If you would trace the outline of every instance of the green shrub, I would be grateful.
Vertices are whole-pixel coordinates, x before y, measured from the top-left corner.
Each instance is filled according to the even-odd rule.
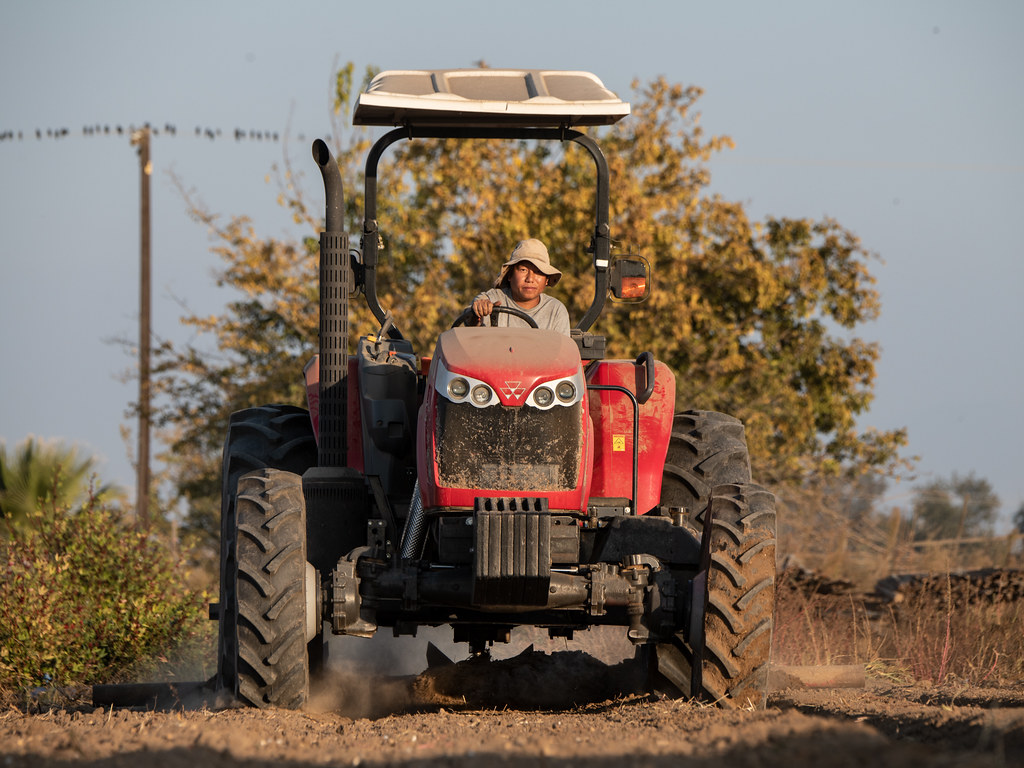
[[[0,542],[0,688],[22,690],[43,685],[89,684],[124,680],[138,665],[172,651],[201,632],[206,595],[185,588],[181,562],[160,542],[128,526],[119,513],[91,499],[79,509],[57,508],[38,513]]]

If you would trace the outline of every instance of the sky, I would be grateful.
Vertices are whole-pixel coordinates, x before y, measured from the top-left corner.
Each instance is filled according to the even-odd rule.
[[[99,476],[134,492],[133,357],[118,340],[135,341],[138,332],[139,162],[133,146],[115,128],[149,123],[161,130],[152,143],[153,330],[157,339],[189,340],[181,314],[220,312],[228,298],[212,278],[218,263],[205,228],[189,218],[173,177],[222,216],[249,215],[261,236],[294,235],[287,213],[277,206],[274,170],[288,157],[312,199],[323,199],[318,174],[308,155],[311,138],[331,135],[331,74],[344,61],[391,70],[489,66],[589,70],[625,99],[634,79],[665,78],[705,90],[697,106],[706,133],[730,135],[737,146],[711,161],[712,192],[743,203],[750,216],[830,217],[854,232],[878,259],[870,263],[882,301],[882,315],[856,332],[881,347],[874,401],[861,427],[907,428],[915,470],[889,489],[888,502],[907,509],[917,485],[972,472],[990,482],[1002,501],[1002,531],[1024,500],[1024,300],[1024,263],[1018,224],[1024,196],[1023,2],[918,0],[691,2],[684,0],[485,3],[459,0],[368,2],[177,0],[173,3],[0,0],[0,375],[0,438],[10,450],[30,435],[77,445],[96,457]],[[235,129],[278,133],[279,141],[233,140]],[[83,126],[111,126],[110,134],[84,134]],[[49,139],[45,132],[63,128],[68,135]]]

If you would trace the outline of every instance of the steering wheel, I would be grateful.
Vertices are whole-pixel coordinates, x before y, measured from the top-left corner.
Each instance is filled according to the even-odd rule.
[[[489,316],[491,326],[494,327],[496,314],[503,313],[520,318],[526,322],[531,327],[535,329],[540,329],[534,318],[527,313],[517,308],[508,307],[498,304],[493,306],[491,313]],[[455,320],[451,327],[454,328],[467,323],[472,319],[476,317],[472,307],[467,307]]]

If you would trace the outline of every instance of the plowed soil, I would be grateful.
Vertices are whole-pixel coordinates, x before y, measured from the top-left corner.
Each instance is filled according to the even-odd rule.
[[[0,766],[83,766],[164,768],[244,765],[271,768],[302,768],[306,766],[535,766],[728,766],[1019,766],[1024,765],[1024,685],[998,689],[902,686],[869,677],[865,688],[773,692],[764,711],[729,711],[706,705],[632,693],[628,665],[606,665],[579,651],[547,653],[527,652],[514,659],[497,662],[471,661],[402,677],[354,676],[335,667],[318,685],[305,711],[241,709],[213,696],[193,695],[162,709],[95,707],[90,699],[68,700],[59,705],[37,702],[34,712],[12,707],[0,715]]]

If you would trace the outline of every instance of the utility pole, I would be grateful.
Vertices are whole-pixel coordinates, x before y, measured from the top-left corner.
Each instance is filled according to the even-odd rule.
[[[149,127],[145,126],[132,134],[131,144],[138,147],[140,163],[140,292],[139,365],[138,432],[136,513],[138,524],[144,529],[149,528],[150,444],[150,386],[151,316],[150,253],[151,244],[150,227],[150,179],[152,168],[150,157],[150,145],[151,133]]]
[[[961,541],[964,537],[967,517],[969,511],[968,506],[970,502],[970,495],[964,492],[962,500],[962,508],[957,532],[954,547],[954,564],[959,568],[959,558]]]

